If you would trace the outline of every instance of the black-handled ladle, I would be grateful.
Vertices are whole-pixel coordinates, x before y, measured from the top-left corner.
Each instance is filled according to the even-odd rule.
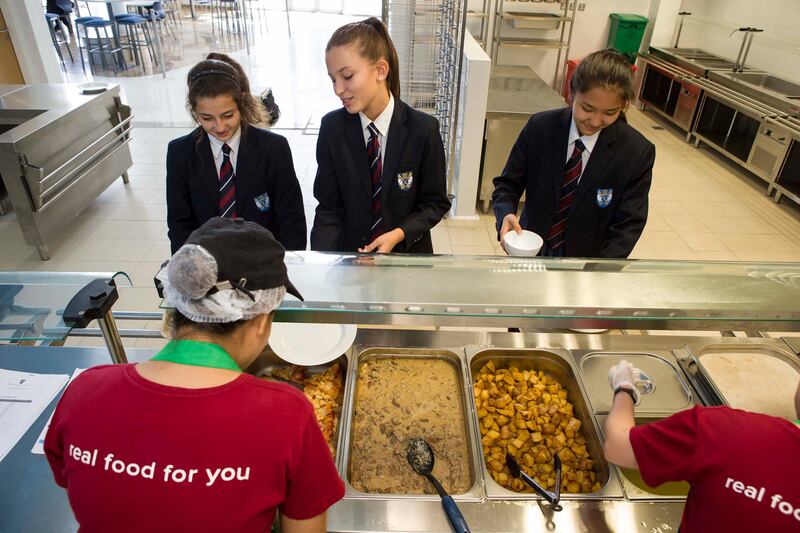
[[[428,443],[422,438],[412,438],[409,442],[407,448],[407,459],[415,472],[426,477],[433,485],[442,499],[442,505],[449,521],[452,526],[457,533],[470,533],[470,530],[464,518],[452,497],[448,494],[439,482],[432,474],[434,463],[434,454],[432,449]]]
[[[535,490],[541,496],[550,503],[552,509],[557,512],[564,509],[559,503],[560,497],[562,466],[560,459],[557,453],[554,454],[555,484],[554,491],[548,491],[538,483],[533,478],[523,471],[516,460],[512,455],[507,453],[506,458],[506,462],[513,477],[521,479]]]

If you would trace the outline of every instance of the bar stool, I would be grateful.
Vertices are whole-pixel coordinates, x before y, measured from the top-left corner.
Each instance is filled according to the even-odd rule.
[[[156,1],[151,5],[142,7],[146,11],[141,14],[148,19],[151,17],[151,13],[154,12],[156,21],[158,23],[156,26],[156,31],[158,31],[163,43],[163,34],[161,31],[161,24],[164,23],[167,29],[172,35],[173,38],[177,38],[177,32],[176,34],[177,26],[174,29],[169,22],[167,11],[165,10],[164,3],[160,1]]]
[[[56,35],[53,24],[59,19],[59,15],[51,13],[45,13],[46,20],[51,36],[51,38],[61,64],[66,72],[66,67],[62,52],[60,48],[60,44],[66,44],[67,49],[72,63],[74,63],[74,59],[69,44],[66,40],[60,40]]]
[[[147,48],[152,64],[156,65],[158,64],[156,59],[147,19],[138,15],[116,16],[118,26],[125,29],[126,41],[122,47],[130,50],[136,64],[141,66],[144,71],[144,59],[142,53],[142,48]],[[139,30],[141,30],[141,40],[139,34]]]
[[[241,33],[239,9],[240,11],[240,5],[238,0],[213,0],[214,8],[218,18],[222,19],[224,13],[225,25],[231,33],[235,27],[237,33]],[[212,33],[213,31],[214,16],[212,12]],[[222,25],[221,19],[220,21],[220,25]],[[230,14],[230,21],[229,18],[229,12]]]
[[[87,32],[86,34],[88,46],[90,69],[92,65],[92,59],[91,55],[96,52],[100,54],[101,60],[104,70],[109,69],[106,60],[106,56],[110,55],[112,69],[116,75],[117,71],[117,62],[114,55],[119,54],[120,63],[123,70],[127,68],[125,62],[122,48],[114,42],[113,35],[109,37],[108,28],[113,26],[115,22],[103,19],[86,21],[83,25]],[[94,28],[97,42],[97,47],[92,48],[88,36],[88,28]]]
[[[93,20],[102,20],[102,18],[97,16],[85,16],[74,19],[75,29],[75,34],[77,42],[79,55],[81,60],[83,72],[85,73],[85,64],[83,54],[84,49],[88,51],[89,43],[88,31],[84,26],[86,22]],[[81,44],[82,39],[81,36],[81,28],[83,28],[83,39],[85,44]]]

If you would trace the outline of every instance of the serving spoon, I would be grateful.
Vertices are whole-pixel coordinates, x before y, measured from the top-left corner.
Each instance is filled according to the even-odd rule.
[[[451,525],[457,533],[470,533],[470,530],[464,518],[452,497],[448,494],[440,483],[432,474],[435,459],[433,451],[430,445],[423,438],[412,438],[409,442],[407,448],[407,460],[416,473],[426,477],[434,486],[442,500],[442,504]]]

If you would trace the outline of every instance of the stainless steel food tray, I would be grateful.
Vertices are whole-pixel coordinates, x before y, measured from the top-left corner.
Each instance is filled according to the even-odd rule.
[[[343,382],[342,388],[337,399],[337,404],[339,405],[338,416],[338,423],[333,437],[333,441],[335,448],[335,454],[334,461],[338,465],[342,449],[341,443],[345,395],[348,384],[349,376],[349,361],[346,353],[333,361],[325,364],[305,367],[308,375],[315,375],[323,373],[336,363],[340,364]],[[267,376],[274,370],[280,367],[291,366],[291,364],[283,360],[267,348],[251,365],[247,370],[251,373],[259,377]]]
[[[690,375],[697,381],[697,385],[702,388],[709,401],[709,405],[721,405],[732,406],[717,386],[702,362],[702,356],[713,352],[742,353],[756,353],[773,357],[787,363],[800,374],[800,357],[780,347],[766,345],[762,342],[758,344],[713,344],[698,346],[691,346],[687,345],[684,349],[675,351],[676,356],[680,359]]]
[[[466,354],[469,365],[470,388],[475,381],[475,377],[479,370],[490,360],[500,365],[513,365],[523,370],[541,370],[558,380],[568,391],[568,400],[574,405],[573,415],[581,421],[589,451],[595,465],[595,472],[601,485],[601,490],[590,493],[562,493],[562,500],[577,500],[622,498],[622,490],[618,479],[604,458],[598,425],[586,401],[586,393],[568,351],[553,349],[489,349],[466,347]],[[491,500],[543,500],[540,496],[530,493],[518,493],[504,488],[494,481],[489,473],[479,445],[478,452],[487,498]],[[472,422],[476,435],[480,438],[479,423],[472,393]]]
[[[420,348],[372,347],[355,346],[353,349],[352,364],[349,370],[347,389],[345,393],[345,415],[343,419],[344,425],[340,442],[340,454],[339,471],[346,485],[345,499],[419,501],[437,501],[441,498],[436,494],[404,494],[368,493],[357,490],[349,483],[349,462],[354,414],[357,401],[357,378],[360,364],[365,361],[382,358],[416,358],[445,360],[455,368],[459,383],[468,449],[468,457],[472,481],[470,489],[462,494],[450,494],[456,501],[471,502],[481,502],[484,497],[482,472],[478,465],[481,462],[475,429],[471,423],[473,405],[462,348],[428,349]]]
[[[695,404],[694,396],[674,355],[668,352],[636,351],[604,351],[574,350],[572,354],[579,369],[582,382],[587,392],[587,398],[596,415],[609,413],[613,396],[607,377],[609,368],[624,359],[632,363],[643,372],[643,376],[648,382],[648,386],[640,387],[641,402],[636,408],[637,415],[666,415],[689,408]]]

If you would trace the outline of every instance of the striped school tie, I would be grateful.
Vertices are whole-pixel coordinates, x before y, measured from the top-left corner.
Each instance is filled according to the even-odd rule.
[[[565,166],[565,170],[562,182],[559,204],[559,210],[547,235],[546,242],[547,246],[544,255],[555,256],[562,256],[565,239],[565,228],[568,214],[578,188],[578,182],[582,172],[582,152],[586,149],[581,140],[577,138],[571,156]]]
[[[232,164],[230,158],[231,147],[226,143],[221,147],[224,155],[219,175],[219,201],[220,217],[236,218],[235,197],[235,176]]]
[[[373,122],[368,125],[369,135],[369,140],[367,144],[367,153],[370,164],[370,171],[372,183],[372,217],[373,223],[370,232],[370,243],[383,233],[382,228],[381,187],[382,163],[379,133]]]

